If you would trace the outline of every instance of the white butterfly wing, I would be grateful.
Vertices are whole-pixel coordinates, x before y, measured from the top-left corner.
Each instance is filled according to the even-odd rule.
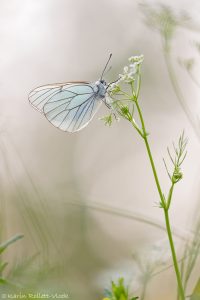
[[[45,103],[53,96],[60,91],[61,87],[62,86],[56,85],[48,85],[44,86],[41,86],[31,91],[29,95],[29,101],[33,107],[43,113],[43,108]]]
[[[30,103],[38,110],[43,113],[46,117],[54,126],[59,128],[64,131],[73,132],[78,131],[85,127],[91,120],[102,102],[102,97],[99,96],[98,92],[98,88],[95,84],[83,83],[66,83],[68,84],[48,85],[37,88],[30,93],[29,98]]]

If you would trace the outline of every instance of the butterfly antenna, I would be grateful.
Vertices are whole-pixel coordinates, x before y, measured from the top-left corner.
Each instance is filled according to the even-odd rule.
[[[104,71],[104,75],[105,75],[110,72],[110,71],[112,68],[112,67],[111,65],[108,69],[108,71],[107,69],[105,73]]]
[[[110,60],[112,56],[112,52],[109,56],[109,57],[105,66],[101,75],[100,80],[102,80],[104,74]]]

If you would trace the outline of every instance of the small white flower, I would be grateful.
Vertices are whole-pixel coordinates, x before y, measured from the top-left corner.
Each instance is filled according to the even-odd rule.
[[[130,64],[123,67],[123,74],[119,74],[119,76],[118,81],[112,84],[111,83],[108,90],[110,94],[110,96],[111,96],[119,93],[121,89],[119,84],[122,82],[130,84],[133,84],[136,79],[139,72],[139,67],[142,62],[144,58],[143,54],[139,56],[133,56],[129,58],[129,60]]]
[[[151,268],[152,270],[158,267],[165,265],[169,261],[170,257],[170,250],[167,239],[163,239],[156,242],[152,245],[146,247],[141,250],[140,253],[134,253],[133,256],[136,262],[138,261],[143,267],[144,270],[147,266]]]
[[[130,64],[129,68],[130,66],[130,72],[133,76],[134,75],[138,72],[137,71],[138,68],[137,67],[138,63],[137,62]]]
[[[144,59],[144,55],[141,55],[137,56],[132,56],[128,59],[130,63],[133,63],[138,62],[140,65],[142,63]]]
[[[168,241],[167,239],[163,239],[158,241],[153,245],[151,246],[149,250],[150,258],[151,263],[156,265],[164,265],[169,261],[170,257],[170,250],[169,246]]]
[[[118,87],[120,86],[116,83],[112,83],[110,86],[110,88],[111,90],[116,89],[120,88]]]
[[[109,85],[108,91],[110,95],[112,95],[116,94],[120,92],[120,88],[119,83],[120,80],[118,80],[118,81],[113,83]]]
[[[112,105],[114,101],[107,95],[106,96],[106,104],[111,105]]]
[[[129,72],[129,67],[127,66],[125,66],[123,70],[125,75],[126,74]]]
[[[144,56],[142,55],[138,56],[133,56],[129,58],[129,62],[130,62],[129,66],[125,66],[123,70],[123,74],[119,74],[119,81],[123,81],[127,83],[131,83],[135,80],[135,76],[138,72],[139,68],[139,66],[142,62],[144,58]]]
[[[119,82],[124,81],[126,77],[127,76],[123,74],[119,74]]]

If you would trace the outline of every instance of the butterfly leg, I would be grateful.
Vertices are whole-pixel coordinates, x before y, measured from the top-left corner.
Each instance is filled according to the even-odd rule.
[[[111,114],[114,116],[116,121],[120,120],[119,119],[116,113],[116,110],[111,106],[112,105],[106,102],[106,98],[105,98],[102,100],[107,107],[111,110]]]
[[[108,89],[111,85],[120,81],[120,78],[116,79],[115,81],[111,82],[107,85],[106,90],[108,90]]]
[[[108,103],[107,102],[105,98],[102,100],[106,106],[110,109],[112,109],[112,106]]]

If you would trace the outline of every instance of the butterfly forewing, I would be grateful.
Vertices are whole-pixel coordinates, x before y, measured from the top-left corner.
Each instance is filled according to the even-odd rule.
[[[83,81],[77,81],[75,82],[60,83],[50,84],[38,87],[33,90],[29,93],[29,101],[34,108],[38,110],[39,110],[42,114],[44,105],[48,102],[51,97],[56,95],[56,94],[60,95],[59,94],[62,89],[67,89],[69,86],[78,85],[76,84],[85,85],[89,84],[89,82]]]
[[[41,112],[43,111],[43,107],[44,105],[50,98],[58,93],[60,89],[60,87],[56,86],[51,87],[49,86],[41,86],[43,87],[39,87],[30,92],[29,96],[29,100],[33,107],[35,108]]]
[[[90,121],[96,112],[99,106],[102,102],[102,98],[99,96],[97,87],[94,83],[82,82],[77,82],[75,83],[71,83],[52,85],[48,85],[37,88],[31,92],[29,96],[29,100],[34,107],[44,114],[49,121],[55,126],[65,131],[74,132],[79,130],[85,127]]]

